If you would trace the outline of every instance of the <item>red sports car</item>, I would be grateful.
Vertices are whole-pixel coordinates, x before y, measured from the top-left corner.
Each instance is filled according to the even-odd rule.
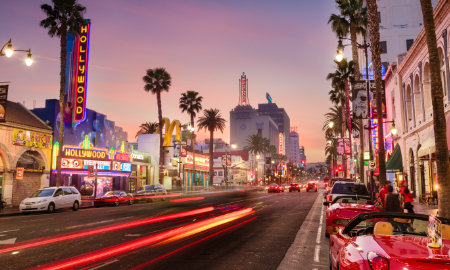
[[[291,183],[289,187],[289,192],[293,191],[297,191],[300,192],[300,188],[301,189],[299,184],[297,183]]]
[[[328,236],[332,232],[334,228],[343,228],[352,219],[356,216],[361,213],[374,212],[378,212],[383,210],[373,205],[369,196],[362,196],[346,195],[336,197],[331,203],[327,202],[324,202],[324,205],[329,206],[326,210],[326,226],[325,235]]]
[[[330,237],[330,269],[349,270],[367,269],[378,270],[403,270],[450,269],[450,226],[447,221],[442,221],[440,229],[430,229],[440,233],[442,242],[438,248],[430,247],[431,238],[426,235],[430,228],[438,228],[436,224],[429,224],[429,216],[420,214],[414,214],[395,212],[374,212],[360,214],[349,222],[343,230],[335,230]]]
[[[267,187],[267,189],[268,193],[277,192],[275,193],[284,192],[284,187],[280,185],[274,184],[272,184]]]
[[[306,186],[306,190],[307,192],[312,191],[317,192],[318,186],[317,188],[317,183],[313,182],[309,182]]]

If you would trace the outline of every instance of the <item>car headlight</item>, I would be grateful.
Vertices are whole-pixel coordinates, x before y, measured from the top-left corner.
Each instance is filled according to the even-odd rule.
[[[42,203],[47,201],[47,199],[43,199],[41,200],[40,200],[36,203]]]

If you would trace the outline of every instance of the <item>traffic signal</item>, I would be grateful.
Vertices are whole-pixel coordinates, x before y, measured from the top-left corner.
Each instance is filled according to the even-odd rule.
[[[304,167],[305,165],[305,160],[302,160],[301,162],[301,166]]]

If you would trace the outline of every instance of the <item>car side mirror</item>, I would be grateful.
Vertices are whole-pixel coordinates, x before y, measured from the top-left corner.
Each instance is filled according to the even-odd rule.
[[[329,204],[329,202],[323,202],[324,207],[325,206],[328,206]]]

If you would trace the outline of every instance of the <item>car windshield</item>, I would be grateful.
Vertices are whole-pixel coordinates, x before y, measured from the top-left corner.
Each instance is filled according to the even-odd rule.
[[[31,198],[36,197],[47,197],[52,196],[55,190],[56,189],[41,189],[43,190],[38,190],[36,191],[30,196]]]
[[[155,186],[153,185],[149,185],[151,186],[145,186],[145,190],[148,190],[146,191],[150,190],[154,190],[155,188]]]
[[[428,228],[428,219],[420,217],[420,218],[403,217],[399,215],[398,217],[394,216],[378,217],[364,219],[357,223],[353,225],[349,224],[352,228],[347,228],[350,229],[347,233],[351,236],[372,235],[374,234],[374,229],[377,223],[380,222],[386,223],[388,227],[392,226],[392,235],[409,235],[422,236],[426,237]]]
[[[345,183],[336,183],[333,187],[331,193],[334,194],[342,194],[355,195],[353,194],[360,195],[368,195],[368,192],[366,188],[363,184]]]
[[[358,199],[355,195],[355,197],[338,197],[334,200],[333,200],[332,204],[337,203],[350,203],[367,204],[371,204],[371,202],[370,198],[364,198],[359,197]]]
[[[115,195],[119,195],[120,193],[120,191],[110,191],[104,194],[106,196]]]

